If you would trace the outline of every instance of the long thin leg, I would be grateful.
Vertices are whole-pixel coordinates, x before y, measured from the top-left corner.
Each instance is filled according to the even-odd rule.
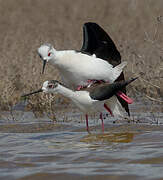
[[[112,115],[110,116],[114,116],[110,108],[104,103],[104,106],[107,111]]]
[[[100,113],[100,116],[102,128],[102,132],[104,132],[104,126],[102,113]]]
[[[89,134],[89,130],[88,119],[88,115],[87,114],[85,115],[86,119],[86,128]]]

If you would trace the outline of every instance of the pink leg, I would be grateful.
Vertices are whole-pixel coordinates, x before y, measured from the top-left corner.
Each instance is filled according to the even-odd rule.
[[[124,92],[118,91],[117,95],[127,102],[128,104],[132,104],[133,102],[133,100],[123,93]]]
[[[112,115],[110,116],[114,116],[110,108],[104,103],[104,106],[107,111]]]
[[[102,132],[104,132],[104,125],[103,120],[102,113],[100,113],[100,116],[102,128]]]
[[[82,89],[82,86],[79,85],[77,88],[77,91],[81,91],[79,90]]]
[[[88,115],[87,114],[85,115],[86,119],[86,128],[89,134],[89,130],[88,119]]]

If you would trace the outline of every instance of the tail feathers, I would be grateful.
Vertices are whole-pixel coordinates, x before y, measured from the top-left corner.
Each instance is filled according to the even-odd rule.
[[[116,88],[120,88],[119,89],[119,90],[125,87],[140,77],[134,77],[136,78],[132,78],[129,80],[124,81],[120,82],[116,82],[114,83]],[[116,86],[117,84],[117,87]]]
[[[115,67],[114,68],[114,78],[113,82],[119,77],[123,70],[123,69],[127,64],[127,62],[125,61]]]
[[[107,106],[108,105],[112,112],[114,117],[118,118],[119,117],[123,117],[124,116],[124,112],[122,107],[117,98],[115,97],[117,96],[115,96],[111,97],[108,101],[106,101]]]
[[[134,81],[140,77],[134,77],[136,78],[131,78],[131,79],[126,81],[125,83],[125,87],[126,86]]]
[[[134,78],[132,78],[129,80],[125,81],[124,85],[126,86],[131,83],[137,79],[141,76],[145,74],[142,72],[140,72],[138,76]]]

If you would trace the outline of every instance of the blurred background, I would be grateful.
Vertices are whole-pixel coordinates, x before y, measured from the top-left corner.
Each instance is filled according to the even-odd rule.
[[[47,42],[52,44],[57,50],[68,49],[73,49],[80,50],[82,43],[82,27],[84,23],[89,21],[98,23],[112,38],[121,54],[123,60],[128,61],[128,65],[125,71],[125,76],[130,77],[144,71],[144,75],[129,88],[129,95],[134,97],[139,96],[149,99],[155,102],[161,103],[163,95],[163,30],[163,0],[145,0],[141,1],[137,0],[69,0],[15,0],[0,0],[0,65],[0,77],[1,81],[0,86],[0,106],[1,110],[6,110],[19,101],[22,94],[39,88],[45,80],[52,79],[59,79],[57,71],[48,64],[44,75],[41,75],[42,63],[37,54],[37,48],[43,43]],[[30,98],[30,102],[38,106],[47,97],[44,95],[38,95]]]

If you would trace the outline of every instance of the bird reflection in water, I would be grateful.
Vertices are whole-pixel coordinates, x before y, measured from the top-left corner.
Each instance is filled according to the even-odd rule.
[[[121,133],[111,133],[95,134],[90,134],[86,136],[80,140],[81,142],[90,143],[100,143],[98,142],[107,143],[113,142],[118,143],[127,143],[132,142],[135,135],[134,133],[128,132],[125,132]]]

